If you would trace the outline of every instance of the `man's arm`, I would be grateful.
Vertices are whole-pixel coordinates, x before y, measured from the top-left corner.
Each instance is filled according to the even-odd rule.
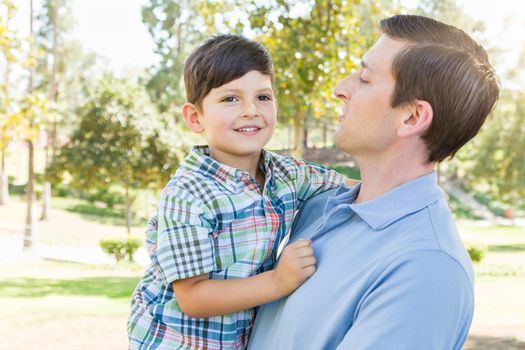
[[[283,297],[291,293],[310,276],[315,272],[316,261],[309,240],[300,240],[287,246],[284,251],[278,265],[274,270],[265,272],[248,278],[227,280],[210,280],[206,274],[173,282],[173,287],[179,306],[184,313],[192,317],[209,317],[226,314],[252,308]]]
[[[472,318],[474,303],[471,282],[460,264],[444,252],[438,251],[416,252],[391,265],[361,300],[351,327],[339,345],[338,349],[453,349],[460,349],[466,339]]]

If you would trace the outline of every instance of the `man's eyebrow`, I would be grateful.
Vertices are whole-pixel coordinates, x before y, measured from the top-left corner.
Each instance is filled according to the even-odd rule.
[[[364,67],[362,68],[367,69],[371,71],[372,72],[373,72],[373,68],[372,70],[369,65],[363,60],[362,59],[360,63],[361,67]]]

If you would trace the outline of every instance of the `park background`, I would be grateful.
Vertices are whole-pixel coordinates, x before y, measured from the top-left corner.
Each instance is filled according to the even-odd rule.
[[[476,313],[466,349],[525,349],[525,131],[525,68],[525,4],[518,0],[483,1],[417,0],[398,1],[318,0],[202,0],[0,0],[0,310],[0,349],[126,349],[126,323],[130,296],[148,261],[142,244],[145,223],[155,208],[157,195],[192,145],[204,141],[183,127],[179,110],[185,98],[181,76],[184,59],[205,38],[217,32],[241,33],[266,45],[274,58],[280,122],[268,149],[326,164],[353,178],[360,178],[354,162],[333,148],[332,139],[340,107],[330,93],[337,82],[359,65],[359,58],[376,39],[379,19],[397,13],[423,14],[463,28],[487,48],[498,73],[502,89],[501,100],[476,139],[439,167],[440,183],[447,193],[462,237],[476,266]]]

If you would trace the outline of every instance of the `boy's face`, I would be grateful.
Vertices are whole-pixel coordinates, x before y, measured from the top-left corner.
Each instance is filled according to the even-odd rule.
[[[202,111],[198,111],[198,120],[205,134],[213,155],[220,156],[220,158],[258,156],[273,134],[276,120],[277,109],[270,76],[262,74],[257,71],[250,71],[243,76],[211,90],[202,101]]]

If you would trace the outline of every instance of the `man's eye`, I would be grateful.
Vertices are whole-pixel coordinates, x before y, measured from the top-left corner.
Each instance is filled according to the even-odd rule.
[[[223,102],[235,102],[239,100],[234,96],[227,96],[229,97],[225,97],[222,101]]]
[[[258,95],[258,100],[263,101],[271,101],[271,97],[267,95],[260,95],[259,97]]]

